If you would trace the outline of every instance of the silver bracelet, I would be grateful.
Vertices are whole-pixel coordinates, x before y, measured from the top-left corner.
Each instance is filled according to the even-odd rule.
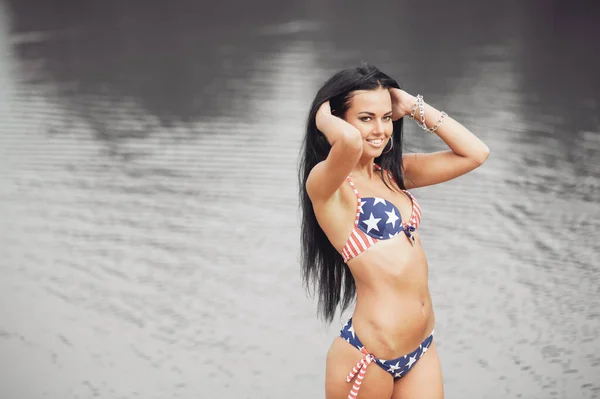
[[[418,126],[425,130],[429,130],[428,129],[425,123],[425,118],[424,105],[423,96],[419,94],[416,97],[416,101],[411,110],[411,116],[410,114],[411,119],[413,119]],[[415,119],[415,114],[418,107],[421,122]]]
[[[416,101],[411,110],[410,118],[414,120],[414,118],[417,108],[419,109],[419,114],[421,121],[415,121],[416,124],[424,130],[430,133],[434,134],[435,132],[440,126],[443,123],[444,119],[447,115],[444,111],[442,111],[439,118],[437,123],[431,128],[428,128],[425,121],[424,102],[422,95],[418,94],[416,97]]]
[[[423,96],[419,95],[418,97],[419,103],[419,111],[421,119],[421,122],[423,129],[427,130],[427,127],[425,123],[425,118],[424,103]]]
[[[416,112],[417,107],[419,102],[419,96],[421,95],[418,95],[414,104],[412,108],[411,109],[410,118],[414,120],[414,116]]]
[[[443,122],[444,118],[448,115],[443,111],[442,111],[439,118],[438,122],[431,128],[427,130],[431,133],[435,133],[435,132]]]

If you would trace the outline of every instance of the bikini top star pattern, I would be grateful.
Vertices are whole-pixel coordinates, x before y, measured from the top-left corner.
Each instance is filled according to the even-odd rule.
[[[362,231],[373,238],[380,239],[388,239],[394,237],[403,230],[400,213],[397,207],[393,204],[381,198],[375,197],[365,197],[360,199],[358,224],[357,227]]]
[[[407,222],[403,222],[400,212],[396,206],[390,202],[382,198],[374,197],[360,197],[360,196],[349,175],[347,179],[354,191],[357,198],[357,211],[353,229],[344,247],[341,252],[345,263],[359,255],[380,240],[390,239],[403,232],[414,247],[415,239],[413,233],[419,227],[421,216],[421,210],[415,198],[407,190],[402,190],[410,199],[412,203],[412,209],[410,218]],[[378,170],[381,169],[378,165],[374,165]]]

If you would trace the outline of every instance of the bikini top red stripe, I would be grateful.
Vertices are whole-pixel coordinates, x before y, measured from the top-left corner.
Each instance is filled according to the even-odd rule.
[[[382,198],[374,197],[361,197],[353,182],[349,175],[347,179],[351,186],[357,198],[357,210],[354,225],[349,237],[341,252],[345,263],[362,253],[372,246],[380,240],[390,239],[403,232],[414,247],[415,240],[412,233],[418,228],[421,218],[421,208],[410,192],[402,190],[410,199],[412,203],[412,208],[411,215],[408,222],[404,222],[397,207],[392,203]],[[374,165],[377,169],[381,169],[378,165]],[[391,173],[387,175],[392,179]]]

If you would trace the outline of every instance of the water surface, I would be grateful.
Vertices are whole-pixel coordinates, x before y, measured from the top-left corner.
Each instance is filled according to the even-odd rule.
[[[335,70],[368,60],[399,80],[404,87],[465,124],[491,148],[491,157],[482,168],[449,183],[413,191],[425,210],[420,231],[430,265],[430,286],[436,312],[436,338],[442,360],[447,398],[600,398],[600,304],[598,200],[600,196],[599,59],[591,38],[598,37],[597,6],[555,2],[505,2],[497,6],[429,1],[410,6],[382,0],[366,7],[333,1],[290,5],[262,0],[251,5],[202,4],[198,2],[156,3],[106,1],[92,5],[71,0],[42,2],[7,0],[0,2],[0,304],[0,398],[324,398],[324,354],[348,313],[326,327],[315,318],[315,301],[306,297],[301,284],[299,265],[299,217],[296,180],[298,152],[308,107],[319,85]],[[444,143],[407,122],[406,151],[443,150]]]

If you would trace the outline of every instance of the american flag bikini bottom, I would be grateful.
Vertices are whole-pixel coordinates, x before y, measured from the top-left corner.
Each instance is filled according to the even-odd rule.
[[[356,365],[346,378],[347,382],[355,381],[347,399],[356,399],[361,384],[368,365],[373,362],[389,373],[396,380],[407,374],[412,367],[428,350],[433,340],[434,331],[412,352],[401,357],[391,360],[385,360],[377,358],[368,352],[363,345],[354,331],[351,317],[341,330],[340,337],[345,340],[360,351],[365,355]]]

